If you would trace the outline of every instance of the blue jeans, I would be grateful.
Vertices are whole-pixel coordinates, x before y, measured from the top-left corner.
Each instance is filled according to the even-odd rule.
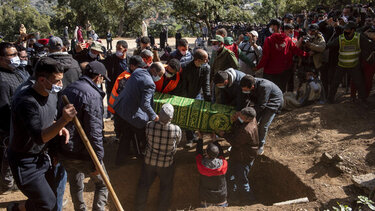
[[[259,139],[260,143],[260,147],[262,147],[264,146],[266,142],[266,138],[268,131],[268,129],[269,127],[276,115],[275,111],[268,109],[264,109],[261,113],[258,118],[257,117],[259,123],[258,127]]]
[[[95,185],[94,200],[93,198],[92,211],[104,211],[107,203],[108,195],[108,190],[101,175],[99,174],[96,175],[92,174],[95,170],[95,169],[91,161],[70,159],[66,158],[62,158],[62,163],[66,169],[68,175],[68,179],[70,184],[70,192],[74,206],[74,210],[79,211],[87,211],[87,209],[83,195],[84,189],[84,183],[85,175],[90,176],[91,181],[93,181]],[[107,174],[105,167],[103,163],[101,163],[105,174]]]
[[[232,192],[248,193],[251,190],[248,178],[248,175],[250,171],[255,159],[253,159],[250,163],[246,164],[229,160],[227,176],[228,184],[228,189]]]
[[[155,179],[158,175],[160,179],[160,189],[159,194],[158,211],[167,211],[169,207],[172,194],[173,182],[174,172],[175,168],[173,163],[170,167],[159,167],[143,164],[143,166],[137,189],[135,206],[135,210],[139,211],[141,210],[145,210],[149,190]]]
[[[60,164],[62,163],[58,163],[54,168],[55,184],[56,195],[57,205],[56,210],[58,211],[62,211],[63,205],[63,201],[65,188],[67,181],[67,174],[64,167]]]

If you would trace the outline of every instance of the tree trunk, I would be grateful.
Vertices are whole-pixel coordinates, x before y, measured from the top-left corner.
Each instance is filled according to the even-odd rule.
[[[118,30],[117,35],[121,37],[123,35],[124,29],[124,20],[125,22],[124,17],[126,16],[122,15],[120,20]],[[125,0],[124,3],[123,14],[127,14],[128,8],[128,6],[129,0]]]
[[[212,31],[211,26],[209,21],[208,18],[204,20],[207,28],[207,30],[209,34],[207,35],[209,39],[210,37],[211,39]]]

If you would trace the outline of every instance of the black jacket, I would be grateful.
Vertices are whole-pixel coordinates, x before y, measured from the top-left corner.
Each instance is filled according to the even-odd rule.
[[[54,59],[61,64],[64,68],[64,76],[62,80],[63,84],[63,88],[65,88],[72,83],[78,80],[81,75],[82,75],[81,69],[78,63],[75,59],[73,59],[72,55],[66,53],[62,53],[58,52],[60,53],[53,53],[49,55],[49,57]]]
[[[210,66],[207,64],[200,67],[196,67],[193,60],[185,65],[182,66],[181,81],[180,80],[179,85],[176,89],[182,90],[181,93],[176,93],[176,95],[195,99],[197,96],[201,91],[202,89],[204,100],[207,101],[211,101],[210,82]]]
[[[18,86],[22,84],[24,82],[22,77],[17,73],[14,71],[6,69],[0,67],[0,114],[1,118],[0,125],[0,133],[1,131],[7,134],[9,133],[10,125],[11,110],[11,106],[12,98]]]
[[[270,81],[266,79],[260,78],[255,78],[255,86],[254,84],[255,89],[251,91],[250,96],[251,101],[255,104],[254,106],[258,117],[262,115],[262,113],[265,109],[269,109],[275,112],[277,112],[281,111],[283,103],[283,94],[279,87],[277,85]]]
[[[198,154],[196,157],[197,167],[200,174],[199,187],[199,197],[202,202],[217,204],[225,202],[227,198],[227,190],[226,177],[225,177],[227,170],[228,166],[227,162],[223,156],[223,151],[220,145],[216,141],[216,144],[219,148],[220,152],[218,158],[212,159],[203,156],[203,139],[199,139],[197,145],[196,149]]]
[[[103,104],[103,100],[105,93],[100,89],[94,83],[90,78],[84,75],[77,81],[69,85],[61,94],[66,94],[71,104],[73,104],[77,112],[77,116],[99,160],[103,160],[104,155],[103,140],[103,127],[104,129],[103,116],[104,111]],[[71,121],[66,127],[70,133],[70,139],[68,144],[61,143],[61,153],[65,156],[69,158],[81,160],[90,160],[90,157],[80,137],[78,132]],[[60,117],[63,106],[62,101],[59,104],[59,115]]]
[[[125,70],[120,64],[120,59],[115,55],[117,54],[113,54],[109,56],[104,60],[102,61],[105,66],[107,70],[107,75],[111,82],[107,81],[106,82],[107,88],[110,93],[118,76],[124,71],[129,69],[129,65],[128,67],[130,57],[128,55],[126,58],[125,57],[127,66]]]
[[[246,106],[246,95],[243,94],[240,86],[240,82],[241,80],[245,75],[243,72],[230,68],[224,71],[229,74],[229,82],[227,87],[226,88],[218,89],[220,90],[221,98],[221,102],[219,103],[226,105],[233,106],[235,107],[237,111],[239,111]]]

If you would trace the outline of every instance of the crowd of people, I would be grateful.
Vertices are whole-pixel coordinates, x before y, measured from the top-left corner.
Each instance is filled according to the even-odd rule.
[[[203,147],[203,132],[185,130],[186,139],[185,148],[191,148],[196,145],[196,163],[199,176],[199,198],[201,207],[216,206],[225,207],[232,201],[238,200],[252,202],[255,198],[248,179],[248,175],[256,157],[263,154],[269,127],[277,114],[283,109],[291,109],[315,103],[335,103],[338,87],[351,87],[351,98],[363,108],[369,108],[368,100],[375,71],[375,15],[370,5],[347,5],[340,11],[333,10],[328,13],[321,10],[295,15],[287,14],[281,19],[272,19],[266,27],[240,28],[234,39],[225,28],[217,28],[210,40],[211,51],[207,52],[207,46],[203,45],[190,49],[188,41],[182,38],[176,40],[176,50],[165,50],[163,55],[159,56],[160,50],[150,38],[145,36],[138,39],[139,46],[130,54],[128,43],[123,40],[116,41],[116,53],[112,53],[112,35],[109,30],[106,36],[107,48],[103,45],[88,21],[86,26],[87,40],[83,40],[81,27],[77,27],[70,42],[67,26],[62,38],[50,35],[46,40],[26,35],[26,27],[21,25],[19,41],[12,43],[4,41],[0,43],[0,115],[4,117],[0,125],[2,185],[5,190],[20,190],[28,199],[22,203],[13,203],[8,206],[8,211],[27,210],[62,210],[65,185],[69,180],[71,196],[75,210],[87,210],[83,195],[85,176],[89,176],[96,183],[92,210],[104,210],[107,203],[108,191],[102,177],[94,166],[77,130],[71,121],[75,116],[80,121],[100,163],[105,171],[103,138],[104,118],[112,118],[119,143],[115,164],[122,167],[133,155],[143,162],[134,203],[134,210],[145,210],[148,192],[156,177],[160,177],[160,191],[157,210],[168,210],[171,202],[175,166],[174,157],[183,135],[180,127],[172,123],[174,115],[174,106],[166,103],[157,114],[153,106],[153,95],[157,92],[232,106],[238,111],[231,117],[232,131],[214,131],[207,147]],[[223,155],[223,150],[220,143],[222,137],[231,144],[228,161]],[[72,104],[65,105],[60,98],[65,94]],[[108,99],[107,112],[103,103],[105,95]]]

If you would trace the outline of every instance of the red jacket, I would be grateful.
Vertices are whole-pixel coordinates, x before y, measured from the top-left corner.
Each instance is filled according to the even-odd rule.
[[[308,54],[299,48],[293,43],[291,38],[287,36],[283,33],[273,33],[271,36],[267,37],[263,46],[263,54],[261,60],[258,65],[256,69],[264,68],[264,73],[269,74],[278,74],[283,72],[291,68],[293,63],[293,56],[296,55],[301,56],[305,56]]]

